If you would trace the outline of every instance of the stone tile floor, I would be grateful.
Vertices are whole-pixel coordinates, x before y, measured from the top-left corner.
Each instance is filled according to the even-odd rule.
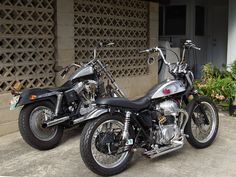
[[[147,158],[136,152],[132,161],[127,170],[117,176],[153,177],[151,176],[170,177],[236,177],[236,118],[230,117],[226,114],[220,113],[220,123],[219,132],[216,141],[208,148],[199,150],[192,147],[187,143],[181,150],[165,155],[153,160]],[[82,177],[97,176],[86,168],[80,156],[80,152],[79,145],[82,128],[74,128],[76,129],[66,131],[61,144],[54,149],[47,151],[39,151],[30,147],[30,146],[25,143],[18,132],[1,137],[0,138],[0,176],[35,176],[46,177],[55,176]]]

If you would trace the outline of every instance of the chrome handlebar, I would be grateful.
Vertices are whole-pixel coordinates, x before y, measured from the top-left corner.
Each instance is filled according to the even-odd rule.
[[[89,65],[94,63],[97,59],[97,49],[102,47],[106,47],[114,45],[115,43],[112,42],[108,43],[104,43],[100,42],[96,45],[98,46],[94,48],[94,58],[89,62],[84,65]],[[64,79],[65,76],[69,71],[71,67],[75,67],[79,68],[83,65],[75,64],[77,63],[73,63],[69,65],[62,69],[61,77],[63,77]]]
[[[155,47],[143,50],[139,52],[140,54],[145,53],[151,53],[158,52],[160,55],[164,63],[168,66],[170,73],[176,74],[179,73],[184,73],[186,74],[187,72],[186,67],[187,69],[187,64],[185,67],[183,64],[184,59],[185,55],[185,50],[188,49],[195,49],[200,51],[202,49],[198,47],[194,44],[193,44],[191,40],[186,40],[186,42],[184,44],[184,48],[182,58],[182,60],[178,62],[174,65],[170,63],[168,62],[164,56],[163,52],[162,52],[161,48]],[[174,69],[173,67],[174,66]]]
[[[193,43],[192,42],[191,40],[186,40],[186,42],[184,44],[184,48],[191,49],[192,48],[200,51],[202,49],[198,47]]]
[[[68,73],[71,68],[71,67],[75,67],[80,68],[81,66],[81,65],[74,63],[71,64],[62,69],[61,77],[64,79],[66,74]]]
[[[159,55],[160,53],[162,60],[163,58],[164,63],[169,66],[171,64],[168,62],[167,61],[165,58],[163,53],[161,49],[157,47],[153,47],[155,48],[146,49],[139,52],[140,54],[145,53],[150,53],[159,52]]]
[[[200,51],[201,49],[201,48],[194,46],[192,48]]]
[[[147,49],[146,49],[139,52],[140,54],[147,53],[159,52],[159,53],[165,64],[169,66],[170,68],[170,63],[168,62],[164,56],[163,52],[162,52],[161,48],[155,47]],[[194,44],[193,44],[191,40],[186,40],[186,42],[184,44],[184,50],[182,58],[183,59],[179,62],[177,63],[180,64],[182,63],[184,59],[185,51],[186,47],[188,49],[194,48],[193,49],[201,51],[200,50],[202,49],[198,47]]]
[[[155,48],[149,48],[151,49],[146,49],[138,52],[141,54],[145,53],[149,53],[154,52]]]

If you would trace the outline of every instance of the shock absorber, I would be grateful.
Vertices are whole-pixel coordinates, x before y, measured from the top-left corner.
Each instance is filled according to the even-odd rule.
[[[123,140],[127,140],[129,135],[129,130],[130,118],[131,112],[129,111],[127,111],[126,114],[124,126],[123,136]]]

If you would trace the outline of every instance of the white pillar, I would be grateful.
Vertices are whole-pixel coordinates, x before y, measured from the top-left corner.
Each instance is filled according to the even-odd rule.
[[[229,0],[229,9],[228,26],[228,41],[227,58],[227,64],[231,64],[232,62],[236,60],[236,9],[236,1],[234,0]]]

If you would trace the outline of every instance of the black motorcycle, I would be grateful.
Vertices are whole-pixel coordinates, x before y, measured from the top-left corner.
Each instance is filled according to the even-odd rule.
[[[193,85],[194,77],[188,66],[185,62],[185,49],[199,49],[190,41],[185,41],[182,58],[176,63],[168,63],[162,53],[162,49],[157,47],[145,50],[141,53],[149,53],[158,52],[162,60],[168,67],[170,72],[174,77],[174,79],[165,81],[155,86],[143,97],[133,101],[123,98],[106,98],[96,100],[97,108],[87,115],[86,119],[91,121],[87,123],[82,132],[80,144],[81,155],[84,162],[89,169],[98,174],[104,176],[113,175],[119,173],[125,169],[132,158],[135,149],[140,148],[144,149],[143,154],[150,158],[154,158],[182,148],[185,143],[185,136],[191,145],[197,148],[205,148],[212,144],[217,134],[219,122],[218,113],[216,107],[208,97],[203,96],[199,96]]]
[[[19,119],[19,130],[24,140],[31,146],[40,150],[47,150],[53,148],[58,145],[62,137],[64,128],[69,128],[84,121],[84,116],[94,109],[96,99],[101,97],[124,96],[116,84],[114,79],[107,70],[105,65],[96,57],[98,47],[104,47],[113,45],[113,43],[103,44],[105,43],[100,43],[94,50],[94,58],[88,63],[83,65],[71,64],[63,69],[61,75],[63,77],[70,72],[72,68],[76,69],[65,84],[57,88],[40,88],[26,89],[22,92],[14,91],[12,92],[14,96],[11,102],[11,109],[21,106],[23,106],[20,112]],[[103,79],[104,75],[111,82],[105,86]]]

